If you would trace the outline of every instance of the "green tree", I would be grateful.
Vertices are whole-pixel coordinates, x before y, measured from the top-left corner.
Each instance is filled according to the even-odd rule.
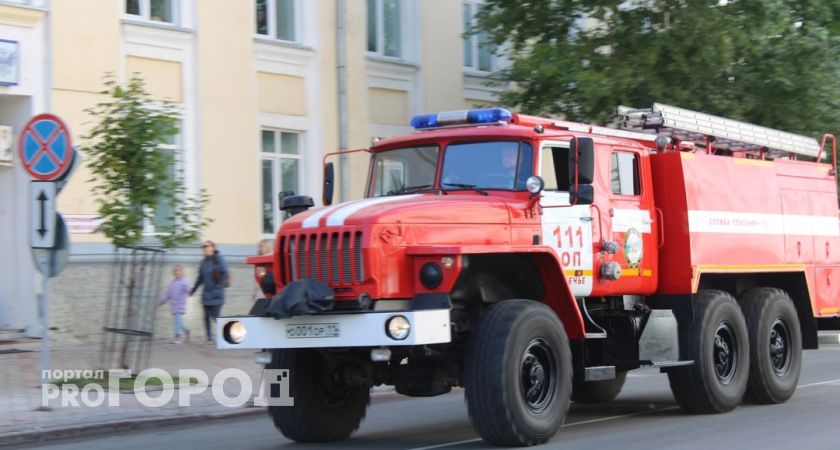
[[[500,82],[514,82],[515,88],[502,95],[502,102],[531,113],[563,114],[568,119],[607,123],[618,104],[641,107],[660,102],[814,136],[833,130],[840,121],[840,50],[840,2],[826,0],[533,0],[525,2],[487,0],[478,17],[478,28],[490,32],[495,47],[507,50],[512,65],[496,74]]]
[[[161,150],[161,146],[178,133],[179,114],[174,103],[151,100],[142,79],[135,74],[125,85],[118,84],[112,76],[106,77],[104,94],[110,98],[84,111],[98,121],[84,138],[88,145],[82,148],[88,159],[87,163],[92,172],[93,193],[99,206],[99,214],[103,221],[99,229],[116,247],[134,246],[143,240],[144,222],[152,221],[157,213],[165,210],[167,224],[155,228],[156,236],[164,247],[169,248],[199,239],[201,231],[212,220],[202,217],[202,211],[209,199],[203,190],[196,196],[187,195],[181,170],[171,174],[175,156],[169,151]]]

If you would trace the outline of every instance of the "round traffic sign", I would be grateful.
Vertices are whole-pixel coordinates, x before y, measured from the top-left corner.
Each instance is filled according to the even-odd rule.
[[[25,170],[34,178],[45,181],[55,180],[63,175],[71,165],[73,158],[74,150],[69,130],[60,118],[54,115],[45,113],[36,116],[30,119],[23,128],[18,141],[18,156]]]

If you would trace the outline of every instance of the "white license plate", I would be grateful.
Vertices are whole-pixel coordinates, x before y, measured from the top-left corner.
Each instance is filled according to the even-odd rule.
[[[326,338],[339,337],[340,333],[339,323],[315,323],[311,324],[286,324],[286,334],[287,338]]]

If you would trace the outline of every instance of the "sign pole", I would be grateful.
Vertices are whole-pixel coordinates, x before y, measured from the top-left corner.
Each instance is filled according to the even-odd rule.
[[[55,197],[63,186],[69,173],[78,163],[77,153],[72,144],[72,136],[65,123],[58,116],[46,113],[37,115],[29,119],[20,134],[18,141],[18,156],[23,168],[34,179],[30,186],[30,244],[37,267],[43,276],[42,305],[43,332],[42,343],[42,370],[41,375],[42,389],[46,388],[50,378],[49,349],[49,291],[50,278],[57,276],[63,269],[67,262],[69,239],[64,221],[55,210]],[[38,410],[50,410],[49,405],[42,405]]]
[[[42,310],[43,320],[42,356],[42,389],[44,389],[49,380],[49,338],[49,290],[50,278],[47,276],[43,276]]]

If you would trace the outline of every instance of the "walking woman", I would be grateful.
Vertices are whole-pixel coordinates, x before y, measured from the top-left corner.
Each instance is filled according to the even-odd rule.
[[[204,321],[208,345],[213,343],[211,330],[215,329],[215,322],[220,313],[224,300],[224,289],[229,285],[229,273],[227,265],[212,241],[206,241],[202,246],[204,257],[200,265],[197,279],[189,295],[193,295],[200,286],[204,285],[201,298],[204,311]]]

